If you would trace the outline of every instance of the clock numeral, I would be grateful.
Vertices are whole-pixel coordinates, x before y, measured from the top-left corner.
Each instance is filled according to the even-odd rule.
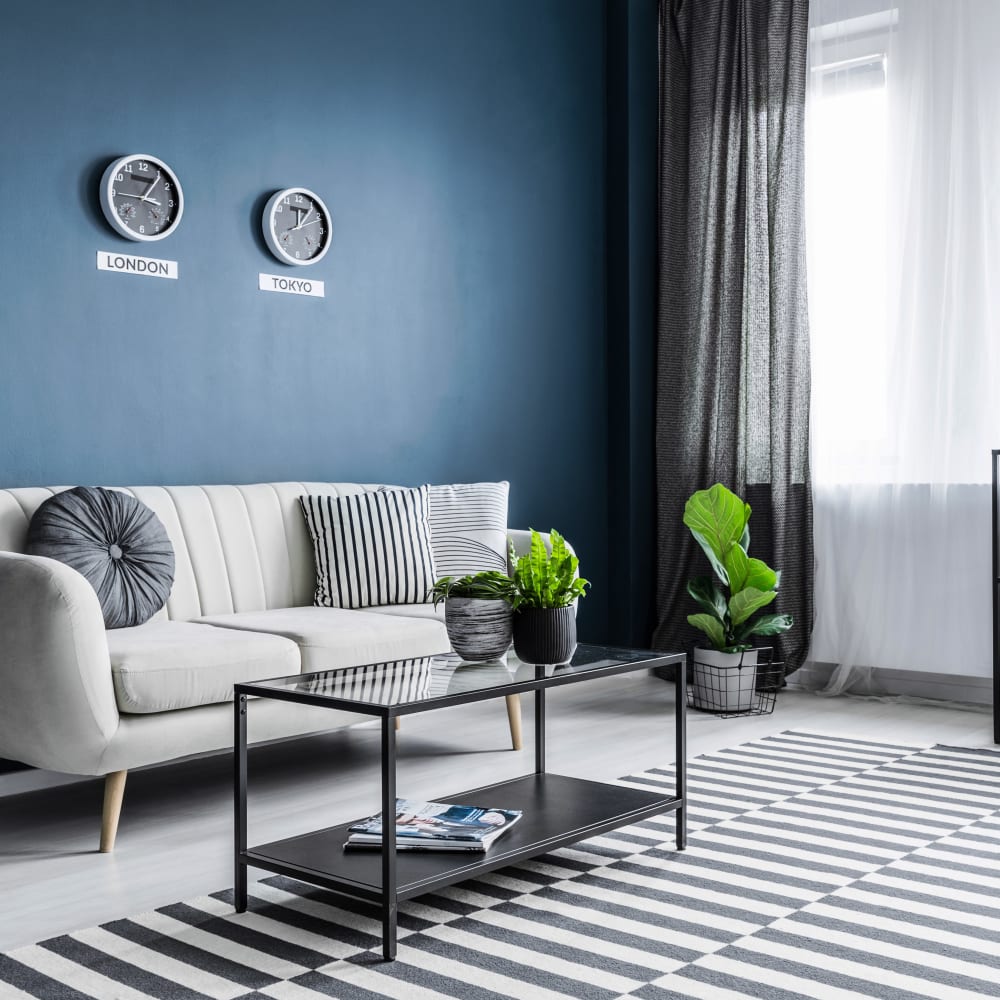
[[[144,234],[145,233],[145,229],[144,225],[139,225],[139,230],[140,234]]]
[[[291,203],[290,197],[285,197],[283,200],[285,205],[290,205]]]
[[[168,201],[168,207],[173,208],[174,206],[174,202],[171,198]]]
[[[131,163],[124,165],[124,171],[132,174],[133,170]]]
[[[168,191],[172,189],[170,183],[165,182],[163,186],[164,186],[164,189]]]
[[[138,165],[139,170],[143,171],[147,171],[150,169],[148,163],[140,161]]]
[[[283,212],[283,207],[285,207],[281,204],[277,204],[275,208],[275,213],[279,213]]]
[[[301,258],[301,252],[297,250],[295,254],[296,258],[299,259]]]
[[[124,176],[121,172],[117,174],[117,181],[120,183],[124,181]]]
[[[303,203],[304,198],[300,195],[295,195],[295,200],[296,204],[300,204]]]

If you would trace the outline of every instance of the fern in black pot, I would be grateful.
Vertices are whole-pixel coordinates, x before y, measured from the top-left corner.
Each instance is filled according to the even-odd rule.
[[[513,639],[515,652],[522,662],[538,664],[563,664],[573,657],[577,643],[575,602],[585,595],[589,582],[578,576],[579,560],[569,549],[563,537],[555,530],[550,531],[551,549],[549,553],[540,533],[532,529],[529,552],[517,558],[511,544],[510,559],[513,570]]]

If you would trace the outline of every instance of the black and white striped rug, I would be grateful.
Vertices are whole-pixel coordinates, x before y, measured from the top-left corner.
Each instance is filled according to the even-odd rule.
[[[277,876],[251,886],[251,912],[236,916],[226,890],[0,955],[0,997],[54,1000],[199,1000],[293,1000],[395,998],[402,1000],[565,1000],[797,998],[836,1000],[1000,997],[1000,754],[987,750],[906,747],[789,731],[691,761],[691,846],[681,855],[671,848],[672,817],[658,818],[401,906],[399,960],[380,962],[378,916],[365,906],[347,907],[322,891]],[[626,779],[639,786],[672,782],[666,767]]]

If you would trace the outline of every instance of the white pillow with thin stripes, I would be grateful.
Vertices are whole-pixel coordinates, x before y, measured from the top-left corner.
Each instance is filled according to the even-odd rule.
[[[353,609],[380,605],[425,603],[436,578],[428,518],[428,486],[417,488],[367,492],[349,496],[305,495],[298,498],[313,542],[316,567],[315,606]]]
[[[437,575],[458,577],[490,570],[507,572],[507,526],[509,482],[503,481],[430,486],[428,495],[431,544]]]

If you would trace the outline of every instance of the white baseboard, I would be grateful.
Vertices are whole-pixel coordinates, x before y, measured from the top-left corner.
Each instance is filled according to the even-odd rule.
[[[981,705],[993,705],[993,683],[991,678],[883,668],[863,668],[854,682],[848,686],[844,693],[873,696],[902,696]],[[812,691],[818,691],[826,686],[836,668],[836,664],[808,662],[788,678],[788,688]]]

